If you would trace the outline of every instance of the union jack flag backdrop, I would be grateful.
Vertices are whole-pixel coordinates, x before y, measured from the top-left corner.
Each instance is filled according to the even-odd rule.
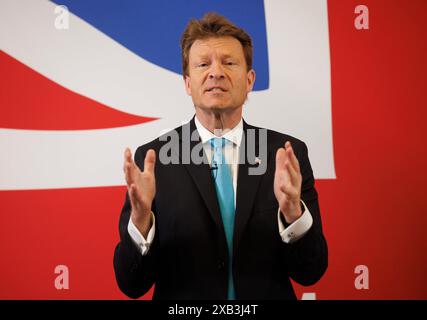
[[[369,30],[355,28],[357,1],[349,0],[219,0],[141,1],[65,0],[61,1],[25,0],[0,0],[0,258],[0,299],[124,299],[115,282],[112,260],[114,248],[118,240],[118,220],[126,189],[122,172],[123,152],[127,145],[132,149],[189,120],[194,112],[191,100],[185,93],[181,72],[179,38],[189,19],[213,10],[224,15],[251,34],[254,44],[254,68],[257,74],[255,87],[244,108],[246,122],[294,135],[307,143],[316,180],[325,234],[329,247],[329,268],[324,277],[313,287],[295,286],[299,298],[304,293],[315,293],[317,299],[427,299],[427,213],[425,197],[427,142],[427,61],[427,2],[423,0],[369,0],[362,2],[369,11]],[[59,291],[55,286],[55,267],[65,265],[69,272],[69,289]],[[368,282],[363,289],[356,285],[362,268]],[[152,291],[142,298],[151,299]]]

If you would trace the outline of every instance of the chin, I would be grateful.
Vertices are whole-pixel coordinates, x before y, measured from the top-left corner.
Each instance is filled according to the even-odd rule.
[[[206,109],[216,113],[221,113],[234,110],[236,108],[229,106],[221,106],[215,105],[217,106],[212,106]]]
[[[195,106],[207,112],[213,112],[217,113],[231,111],[240,108],[234,104],[230,101],[226,101],[218,99],[209,99],[209,101],[199,101],[199,103],[195,103],[193,100]]]

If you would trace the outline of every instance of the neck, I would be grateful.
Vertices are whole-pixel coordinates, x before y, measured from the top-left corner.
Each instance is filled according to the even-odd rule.
[[[220,110],[222,111],[214,110],[205,110],[196,107],[196,117],[205,128],[211,132],[215,134],[219,132],[222,133],[226,132],[234,128],[240,121],[242,117],[242,107],[232,110]]]

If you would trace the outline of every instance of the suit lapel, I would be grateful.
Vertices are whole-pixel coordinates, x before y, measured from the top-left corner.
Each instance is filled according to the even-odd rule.
[[[210,167],[207,161],[206,156],[203,151],[204,160],[202,164],[196,164],[191,161],[183,165],[187,170],[192,178],[200,193],[208,209],[210,215],[222,234],[225,240],[225,235],[215,189],[214,183],[212,179]],[[180,151],[182,151],[183,139],[190,139],[190,150],[193,150],[196,145],[201,142],[198,133],[197,134],[197,140],[193,141],[189,137],[185,137],[189,131],[191,135],[195,130],[197,133],[194,118],[189,123],[182,126],[182,130],[180,134]],[[180,153],[180,159],[182,162],[182,154]]]
[[[240,147],[240,159],[245,159],[240,161],[238,172],[236,203],[235,222],[233,240],[233,256],[237,249],[243,233],[251,214],[256,194],[263,174],[255,175],[249,175],[249,169],[257,166],[255,163],[255,155],[249,153],[248,151],[247,144],[248,142],[246,138],[248,137],[247,130],[250,129],[255,130],[256,134],[255,145],[256,154],[259,155],[259,138],[258,140],[259,128],[251,127],[244,121],[244,136],[245,138]],[[267,150],[267,164],[270,157],[270,150]],[[246,145],[243,147],[243,143]]]

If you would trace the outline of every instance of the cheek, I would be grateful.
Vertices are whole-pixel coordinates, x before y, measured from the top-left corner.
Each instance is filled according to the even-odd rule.
[[[192,91],[195,93],[196,93],[200,94],[202,90],[202,81],[198,79],[196,80],[195,80],[191,83],[192,87]]]
[[[245,96],[247,93],[248,89],[248,85],[247,78],[245,77],[243,77],[239,79],[238,86],[239,95],[241,95]]]
[[[247,79],[248,81],[246,74],[242,74],[238,77],[238,81],[237,79],[239,86],[239,87],[243,89],[243,88],[246,89],[247,85]]]
[[[192,96],[193,100],[198,101],[199,101],[205,98],[204,94],[203,93],[202,86],[198,84],[194,83],[193,83],[191,88]]]

